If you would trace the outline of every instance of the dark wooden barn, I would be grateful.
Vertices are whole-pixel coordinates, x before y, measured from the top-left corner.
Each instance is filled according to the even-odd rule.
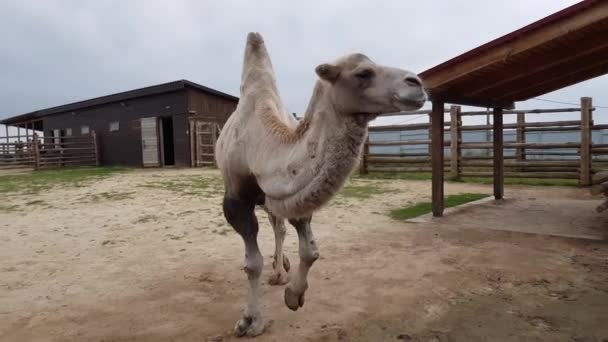
[[[57,138],[90,134],[94,131],[96,137],[100,165],[153,166],[175,165],[180,166],[193,166],[212,165],[214,160],[212,147],[219,131],[229,116],[236,108],[238,101],[237,97],[185,80],[171,82],[36,111],[2,120],[0,123],[29,131],[43,132],[44,136]]]

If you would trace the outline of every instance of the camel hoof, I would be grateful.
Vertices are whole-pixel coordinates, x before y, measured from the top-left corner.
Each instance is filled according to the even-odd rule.
[[[268,280],[268,284],[273,286],[284,285],[288,283],[289,279],[287,273],[275,273],[270,276]]]
[[[298,294],[293,291],[288,287],[285,288],[284,297],[285,303],[287,307],[293,311],[297,311],[298,309],[304,305],[304,293],[300,294]]]
[[[250,337],[254,337],[259,335],[263,333],[265,327],[263,319],[260,317],[249,317],[245,316],[238,320],[235,326],[234,331],[235,336],[241,337],[246,335]]]
[[[287,273],[290,269],[290,262],[287,256],[285,254],[283,257],[283,267]],[[276,255],[273,259],[273,261],[272,265],[273,269],[276,269]]]

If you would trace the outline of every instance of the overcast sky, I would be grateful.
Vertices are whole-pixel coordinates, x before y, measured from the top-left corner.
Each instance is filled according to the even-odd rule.
[[[348,53],[363,52],[378,63],[400,67],[419,72],[577,2],[573,0],[541,0],[487,1],[483,0],[367,1],[144,1],[70,1],[11,0],[0,2],[0,118],[113,93],[184,78],[238,96],[239,83],[244,43],[247,32],[258,31],[264,36],[274,64],[283,100],[291,111],[301,113],[305,108],[315,80],[314,66]],[[542,97],[547,99],[577,103],[581,96],[593,96],[595,104],[608,106],[608,77],[604,76]],[[518,108],[559,107],[563,105],[534,101],[518,104]]]

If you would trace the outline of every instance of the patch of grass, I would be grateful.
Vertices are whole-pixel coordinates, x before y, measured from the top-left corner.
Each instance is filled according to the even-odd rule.
[[[421,202],[412,206],[391,210],[390,214],[391,218],[398,220],[406,220],[426,214],[432,211],[432,202]],[[445,200],[445,207],[448,208],[457,206],[466,203],[489,197],[487,194],[475,193],[461,193],[463,194],[449,195]]]
[[[19,206],[17,205],[6,205],[0,204],[0,213],[6,213],[19,211]]]
[[[91,200],[95,202],[101,201],[104,200],[119,200],[130,199],[134,197],[130,196],[136,192],[101,192],[103,193],[94,194],[90,195]]]
[[[395,179],[404,180],[431,180],[433,175],[429,172],[371,172],[365,175],[355,175],[354,178],[365,179],[372,179],[391,180]]]
[[[156,215],[148,214],[146,215],[141,216],[134,221],[135,224],[141,223],[154,222],[158,221],[159,218]]]
[[[79,168],[71,168],[48,170],[35,171],[23,174],[0,176],[0,193],[16,193],[35,194],[50,189],[56,186],[62,186],[79,187],[84,186],[88,182],[109,177],[115,173],[127,170],[127,168],[119,167],[83,167]]]
[[[393,189],[388,189],[373,183],[361,184],[355,184],[351,183],[344,186],[337,195],[344,198],[367,199],[375,195],[376,195],[394,192],[397,190]],[[338,202],[335,204],[343,204]]]
[[[144,187],[160,189],[177,192],[187,195],[216,195],[223,194],[224,189],[222,180],[217,177],[188,176],[186,177],[182,177],[159,181],[148,182],[140,186]]]

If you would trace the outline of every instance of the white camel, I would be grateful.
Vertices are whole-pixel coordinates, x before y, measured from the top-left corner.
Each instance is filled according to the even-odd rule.
[[[378,65],[362,54],[350,54],[331,63],[319,65],[315,70],[319,77],[303,119],[299,122],[288,113],[280,98],[270,58],[260,33],[249,33],[246,43],[239,104],[224,126],[217,142],[216,159],[225,183],[224,214],[227,220],[243,239],[245,247],[245,270],[249,281],[248,301],[242,317],[236,322],[235,331],[236,336],[256,336],[264,331],[264,323],[258,305],[259,280],[263,267],[263,258],[257,243],[258,223],[254,210],[256,205],[263,206],[268,212],[275,236],[274,272],[270,280],[270,284],[284,284],[288,282],[289,263],[282,253],[286,218],[298,233],[300,263],[285,290],[284,297],[286,306],[295,311],[304,304],[304,294],[307,289],[307,273],[319,255],[310,225],[313,212],[325,205],[341,187],[357,163],[367,132],[367,123],[381,113],[415,110],[421,107],[426,100],[426,94],[417,75],[409,71]]]

